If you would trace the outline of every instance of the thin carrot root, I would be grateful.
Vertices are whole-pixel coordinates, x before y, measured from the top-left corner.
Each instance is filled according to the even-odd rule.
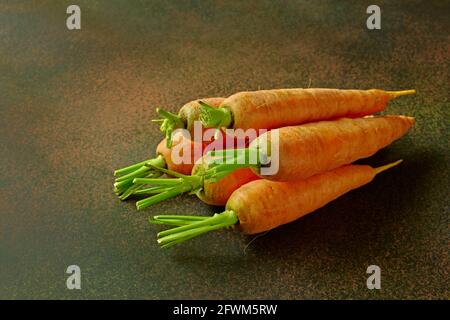
[[[402,162],[403,162],[403,159],[401,159],[396,161],[376,168],[374,168],[376,174],[378,174],[389,169],[398,165]]]
[[[170,148],[172,145],[172,132],[179,128],[184,128],[185,125],[183,121],[179,115],[169,112],[159,108],[155,109],[159,115],[160,115],[162,119],[158,119],[152,120],[154,122],[161,123],[160,128],[161,132],[165,134],[167,145]]]
[[[412,89],[411,90],[393,91],[385,91],[394,98],[407,95],[415,94],[416,92],[416,90]]]
[[[217,213],[210,217],[198,217],[194,218],[194,216],[168,216],[156,216],[148,221],[153,224],[170,224],[175,220],[178,227],[166,230],[157,234],[158,239],[157,241],[161,248],[167,248],[211,231],[231,227],[238,223],[238,218],[235,212],[230,210],[217,214]],[[199,219],[196,221],[192,219]]]

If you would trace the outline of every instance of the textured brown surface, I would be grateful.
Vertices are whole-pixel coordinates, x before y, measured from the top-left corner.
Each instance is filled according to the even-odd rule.
[[[42,1],[9,1],[0,3],[0,168],[0,298],[287,298],[448,298],[449,195],[449,100],[449,6],[447,1],[382,1],[382,31],[368,31],[365,27],[365,2],[305,1],[128,1],[77,1],[82,10],[82,31],[69,31],[65,28],[66,2]],[[174,110],[189,100],[205,96],[225,96],[240,90],[306,86],[310,83],[313,87],[417,89],[417,96],[401,98],[391,103],[390,112],[416,116],[417,124],[408,136],[363,163],[378,165],[400,158],[406,159],[402,165],[376,178],[372,183],[341,198],[315,213],[260,237],[244,250],[251,238],[230,232],[215,232],[168,251],[159,250],[154,239],[157,227],[147,225],[151,214],[174,213],[209,214],[216,210],[201,203],[194,197],[182,197],[137,213],[132,202],[121,203],[111,191],[113,169],[152,156],[161,135],[156,126],[150,124],[156,105]],[[66,269],[69,264],[78,264],[82,272],[82,291],[70,291],[65,288]],[[382,271],[382,291],[366,290],[366,269],[369,264],[378,264]]]

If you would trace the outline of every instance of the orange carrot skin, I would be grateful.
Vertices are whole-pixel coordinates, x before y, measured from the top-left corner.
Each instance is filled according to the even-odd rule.
[[[375,177],[376,173],[372,167],[365,165],[348,165],[302,180],[287,182],[276,182],[262,179],[251,182],[236,190],[231,196],[226,205],[226,210],[233,210],[237,215],[240,221],[236,228],[247,234],[254,234],[270,230],[276,227],[293,221],[324,206],[328,203],[349,191],[369,183]]]
[[[232,193],[238,189],[242,186],[250,182],[255,180],[260,179],[251,169],[246,168],[242,168],[235,171],[223,178],[217,182],[213,182],[209,180],[204,180],[204,187],[203,192],[199,193],[198,197],[204,202],[211,205],[224,206],[227,202]]]
[[[193,167],[196,160],[194,150],[197,148],[202,148],[202,144],[200,144],[189,139],[182,135],[175,135],[173,141],[172,148],[168,148],[166,143],[166,139],[164,139],[158,144],[156,152],[158,155],[162,155],[166,163],[168,169],[182,174],[189,175],[191,172]],[[181,150],[189,148],[191,149],[191,162],[178,164],[174,163],[172,156],[173,148],[179,145]],[[186,147],[181,147],[182,145],[186,145]],[[182,156],[182,154],[179,155]]]
[[[224,206],[233,192],[249,182],[260,179],[250,168],[241,168],[227,175],[223,178],[216,182],[206,178],[203,183],[203,190],[196,195],[204,202],[211,205]],[[192,175],[198,174],[207,169],[207,161],[204,160],[209,157],[205,156],[198,160],[192,171]]]
[[[202,101],[212,107],[219,107],[221,103],[226,99],[222,97],[213,97],[211,98],[205,98],[191,101],[187,103],[180,109],[179,114],[181,118],[186,124],[186,129],[190,131],[191,135],[194,133],[194,122],[199,121],[200,117],[200,106],[199,101]]]
[[[405,116],[384,116],[380,117],[369,117],[353,119],[344,118],[333,121],[324,121],[277,129],[279,133],[279,170],[275,175],[260,176],[266,179],[278,181],[286,181],[304,179],[317,174],[328,171],[353,162],[359,159],[368,157],[374,154],[379,150],[387,146],[407,133],[414,123],[414,118]],[[250,144],[254,146],[259,142],[265,149],[268,131]],[[255,173],[260,174],[256,168]]]
[[[240,92],[233,95],[224,100],[219,106],[229,108],[233,114],[234,128],[252,129],[270,129],[293,125],[342,117],[358,117],[375,113],[385,109],[389,100],[395,97],[392,93],[377,89],[365,90],[348,90],[311,88],[309,89],[281,89]]]
[[[200,157],[197,156],[197,154],[203,155],[204,154],[211,150],[210,146],[212,146],[211,141],[207,142],[198,142],[189,139],[183,135],[179,134],[175,134],[173,137],[172,145],[171,149],[167,147],[166,139],[163,139],[158,145],[156,151],[157,155],[162,155],[166,163],[167,169],[186,175],[190,175],[193,169],[194,165]],[[174,163],[172,156],[175,148],[180,150],[179,158],[183,156],[182,150],[191,148],[190,154],[191,156],[190,163],[184,163],[178,164]],[[224,132],[222,135],[222,146],[226,148],[226,139],[233,139],[233,137],[227,136]],[[251,170],[245,170],[248,176],[248,171],[250,172],[251,176],[256,176]],[[221,206],[225,204],[226,200],[221,204]],[[214,148],[215,150],[219,150],[221,148]],[[200,154],[198,150],[202,150]],[[229,195],[225,198],[228,199]],[[230,177],[230,181],[232,180]]]

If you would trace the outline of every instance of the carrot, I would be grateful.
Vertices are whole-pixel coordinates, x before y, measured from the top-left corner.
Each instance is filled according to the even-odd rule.
[[[400,96],[414,94],[416,90],[394,91],[385,91],[376,89],[366,90],[312,89],[298,89],[281,89],[239,92],[223,100],[219,107],[211,108],[206,101],[202,101],[201,116],[202,123],[207,128],[218,127],[249,129],[271,129],[317,121],[346,117],[354,118],[375,113],[384,110],[390,100]]]
[[[172,132],[177,129],[186,129],[190,131],[191,135],[193,134],[194,126],[194,122],[200,120],[200,106],[199,101],[202,101],[206,103],[212,108],[218,107],[225,98],[219,97],[215,97],[211,98],[207,98],[191,101],[187,103],[179,110],[178,114],[172,113],[159,108],[156,109],[158,114],[161,116],[161,119],[156,119],[152,121],[161,124],[160,129],[165,135],[167,143],[167,147],[171,147],[172,143]]]
[[[193,167],[191,176],[186,175],[162,168],[154,167],[157,170],[177,178],[137,178],[133,180],[134,185],[151,185],[151,187],[146,188],[135,191],[134,194],[139,195],[151,194],[152,196],[138,201],[136,204],[138,211],[149,206],[176,196],[185,193],[196,194],[199,199],[208,204],[213,205],[225,205],[230,195],[237,189],[243,185],[258,178],[249,168],[238,169],[228,174],[219,181],[215,178],[209,178],[203,174],[209,163],[203,157],[197,161],[196,165]]]
[[[333,200],[352,190],[371,182],[377,174],[399,164],[402,160],[395,162],[381,167],[375,168],[365,165],[348,165],[302,180],[287,182],[276,182],[262,179],[251,182],[236,190],[230,197],[226,205],[225,211],[212,217],[174,216],[165,215],[157,216],[150,220],[150,223],[174,225],[178,227],[158,233],[158,243],[163,247],[169,247],[210,231],[228,227],[232,227],[246,234],[253,234],[263,232],[293,221],[322,207]]]
[[[115,179],[114,190],[121,200],[125,200],[141,187],[133,184],[133,180],[136,178],[157,178],[163,174],[154,168],[167,168],[172,171],[184,174],[190,174],[195,163],[198,159],[198,154],[201,155],[201,152],[195,151],[199,147],[202,151],[206,150],[204,145],[201,143],[195,142],[187,138],[183,134],[174,135],[174,139],[172,148],[167,147],[166,139],[163,139],[158,145],[156,151],[157,157],[114,171],[114,175],[119,177]],[[187,163],[182,163],[178,164],[173,161],[173,153],[176,146],[180,147],[181,153],[184,149],[182,145],[191,150],[190,155],[190,161]]]
[[[223,172],[230,172],[234,168],[251,167],[255,173],[264,178],[277,181],[283,181],[304,179],[319,173],[325,172],[360,159],[371,156],[405,134],[414,125],[414,118],[405,116],[381,116],[352,119],[344,118],[333,121],[324,121],[297,126],[280,128],[267,132],[256,139],[251,143],[249,148],[240,150],[240,156],[236,150],[226,150],[210,152],[216,156],[227,157],[225,163],[212,165],[207,173],[211,175],[219,175]],[[275,132],[278,133],[279,167],[277,172],[272,175],[264,175],[260,172],[263,165],[260,159],[268,158],[270,151],[275,146],[270,144],[271,137]],[[256,164],[249,164],[248,155],[253,152],[261,155]]]

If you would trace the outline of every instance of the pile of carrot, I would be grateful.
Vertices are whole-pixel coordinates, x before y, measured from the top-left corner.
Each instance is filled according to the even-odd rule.
[[[157,147],[157,157],[115,171],[114,190],[121,200],[125,200],[131,196],[144,197],[135,203],[139,210],[184,193],[194,194],[204,202],[211,205],[225,206],[225,210],[210,217],[178,215],[161,215],[150,218],[151,224],[165,224],[175,227],[158,233],[158,242],[163,248],[175,245],[210,231],[231,227],[249,235],[264,232],[297,219],[322,207],[331,201],[352,190],[371,182],[377,174],[399,164],[401,160],[375,168],[365,165],[354,165],[354,161],[369,157],[406,134],[414,124],[414,118],[400,115],[376,116],[372,114],[385,110],[390,100],[404,95],[413,94],[414,90],[397,91],[365,90],[311,89],[283,89],[240,92],[225,98],[206,98],[192,101],[183,106],[176,115],[158,108],[157,113],[163,118],[157,120],[165,137]],[[197,143],[182,136],[172,135],[176,129],[186,129],[192,133],[195,121],[200,121],[203,128],[228,129],[269,129],[244,148],[216,149],[208,152],[208,143]],[[184,143],[190,148],[201,148],[200,158],[192,156],[189,163],[176,165],[172,160],[174,147]],[[273,149],[278,151],[278,170],[273,174],[264,174],[267,159],[271,159]],[[256,162],[249,161],[256,153]],[[275,135],[279,140],[270,140]]]

